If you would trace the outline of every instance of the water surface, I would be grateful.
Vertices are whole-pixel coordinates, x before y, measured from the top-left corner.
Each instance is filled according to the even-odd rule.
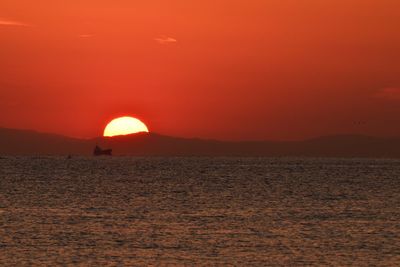
[[[332,159],[213,158],[136,158],[124,157],[102,158],[26,157],[0,157],[0,266],[39,265],[166,265],[293,265],[328,265],[391,266],[400,264],[400,160]]]

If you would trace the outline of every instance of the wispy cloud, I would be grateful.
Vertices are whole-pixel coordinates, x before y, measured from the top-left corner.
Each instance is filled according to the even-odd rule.
[[[177,41],[176,39],[171,37],[165,36],[160,36],[160,37],[153,39],[157,42],[161,44],[169,44],[176,43]]]
[[[0,26],[15,26],[26,27],[30,27],[33,26],[22,22],[0,18]]]
[[[94,36],[93,34],[80,34],[79,37],[82,38],[90,38]]]
[[[391,87],[387,88],[383,88],[378,91],[375,95],[375,97],[391,100],[400,100],[400,87]]]

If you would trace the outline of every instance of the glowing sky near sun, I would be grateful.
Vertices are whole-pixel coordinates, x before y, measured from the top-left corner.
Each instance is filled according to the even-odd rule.
[[[154,132],[177,136],[228,139],[295,139],[337,133],[358,133],[378,135],[400,135],[400,33],[400,2],[392,0],[255,0],[243,1],[221,0],[185,1],[181,0],[117,1],[91,0],[70,1],[50,0],[1,0],[0,5],[0,126],[14,128],[27,128],[81,137],[89,137],[101,135],[106,123],[112,119],[127,114],[144,119]]]

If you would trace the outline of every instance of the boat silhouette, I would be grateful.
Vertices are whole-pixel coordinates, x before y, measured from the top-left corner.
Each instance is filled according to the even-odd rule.
[[[100,148],[97,144],[95,148],[94,147],[93,155],[95,156],[99,156],[103,155],[112,156],[112,149],[104,149]]]

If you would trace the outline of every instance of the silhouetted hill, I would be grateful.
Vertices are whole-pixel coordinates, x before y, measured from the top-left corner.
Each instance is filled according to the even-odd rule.
[[[400,139],[379,138],[357,135],[342,135],[322,137],[303,141],[289,142],[256,141],[236,142],[169,137],[152,133],[145,133],[109,138],[78,139],[59,135],[42,133],[28,130],[20,130],[0,128],[0,154],[5,155],[91,155],[94,147],[97,144],[104,148],[113,148],[113,155],[159,156],[296,156],[319,157],[375,157],[400,158]]]
[[[58,155],[65,155],[70,153],[77,154],[87,154],[93,147],[93,143],[88,140],[77,139],[53,134],[41,133],[30,130],[18,130],[14,129],[0,128],[0,154],[19,155],[45,154]]]

